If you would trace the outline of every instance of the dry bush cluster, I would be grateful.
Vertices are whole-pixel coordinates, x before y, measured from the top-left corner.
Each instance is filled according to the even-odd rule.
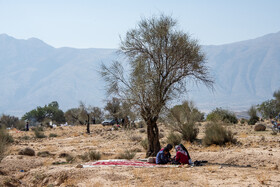
[[[235,139],[233,134],[230,130],[226,130],[222,125],[221,123],[213,123],[215,122],[207,124],[207,125],[204,138],[203,139],[203,144],[207,146],[214,144],[219,145],[224,145],[227,143],[236,143],[236,139]]]

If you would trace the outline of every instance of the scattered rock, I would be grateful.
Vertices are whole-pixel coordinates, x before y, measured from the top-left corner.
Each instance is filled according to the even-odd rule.
[[[69,154],[67,153],[60,153],[59,156],[59,158],[64,158],[69,156]]]
[[[83,168],[83,165],[79,164],[75,167],[78,168]]]
[[[35,156],[35,151],[31,148],[27,147],[25,148],[20,150],[18,154],[21,155]]]
[[[257,131],[265,131],[266,130],[266,126],[262,124],[257,124],[256,126],[255,124],[254,130]]]

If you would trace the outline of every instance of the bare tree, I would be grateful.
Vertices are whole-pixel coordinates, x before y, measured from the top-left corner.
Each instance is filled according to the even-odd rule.
[[[207,67],[205,65],[205,58],[197,41],[192,39],[186,34],[181,31],[176,30],[177,22],[170,17],[162,15],[159,17],[154,17],[150,19],[142,19],[139,23],[136,28],[127,32],[125,38],[121,39],[121,43],[120,47],[121,51],[128,59],[131,71],[127,74],[120,62],[116,61],[109,67],[102,65],[102,75],[108,83],[108,93],[115,94],[139,108],[140,114],[147,124],[147,132],[149,145],[146,156],[155,156],[160,149],[159,136],[159,132],[157,122],[160,113],[162,109],[167,103],[180,94],[186,92],[186,77],[189,80],[202,81],[206,86],[212,87],[213,82],[209,75]]]

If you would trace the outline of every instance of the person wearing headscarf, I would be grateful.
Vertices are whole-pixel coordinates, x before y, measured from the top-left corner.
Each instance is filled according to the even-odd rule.
[[[176,151],[176,155],[175,160],[177,164],[189,164],[189,159],[188,154],[180,145],[176,145],[178,146],[175,146]]]

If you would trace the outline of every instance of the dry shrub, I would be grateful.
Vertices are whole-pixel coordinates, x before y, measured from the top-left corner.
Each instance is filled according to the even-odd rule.
[[[195,127],[195,124],[193,123],[186,123],[188,124],[184,124],[182,131],[182,139],[188,141],[193,142],[196,138],[199,132],[199,129]]]
[[[159,139],[160,139],[164,138],[164,134],[163,133],[159,133]]]
[[[207,146],[214,144],[219,145],[224,145],[229,142],[230,143],[236,143],[236,139],[235,139],[233,134],[230,130],[226,130],[222,125],[221,123],[209,123],[206,128],[205,135],[203,139],[203,144]]]
[[[39,152],[38,151],[37,156],[43,157],[47,157],[53,155],[48,151],[41,151],[43,152]]]
[[[139,132],[141,133],[145,133],[147,131],[144,129],[140,129]]]
[[[95,151],[91,151],[87,154],[89,155],[89,159],[93,161],[94,160],[100,160],[101,156],[101,154],[99,152]]]
[[[75,157],[71,155],[68,155],[66,158],[66,162],[69,163],[73,163],[75,159]]]
[[[142,141],[142,137],[137,135],[134,135],[129,138],[131,139],[129,140],[138,142]]]
[[[57,137],[58,135],[54,133],[50,133],[49,136],[50,137]]]
[[[140,142],[142,143],[140,143],[142,147],[146,150],[148,150],[148,140],[146,137],[145,139]]]
[[[268,181],[270,180],[270,176],[264,173],[257,175],[257,180],[261,183],[259,184],[265,185],[267,181]]]
[[[42,132],[39,128],[35,128],[34,130],[34,134],[36,138],[46,138],[46,137],[43,132],[43,130]]]
[[[20,137],[20,139],[25,140],[29,140],[31,138],[27,135],[23,135],[25,136]]]
[[[143,151],[139,148],[134,148],[130,150],[133,152],[141,152]]]
[[[96,160],[100,160],[101,156],[101,154],[99,152],[95,151],[89,151],[91,152],[86,152],[82,155],[81,155],[78,157],[84,161],[91,161],[89,160],[93,161]]]
[[[59,156],[59,158],[64,158],[70,155],[67,153],[60,153]]]
[[[7,132],[5,128],[6,127],[2,127],[1,129],[0,127],[0,163],[1,161],[4,157],[9,145],[10,140],[8,139],[10,139],[9,136],[10,136]]]
[[[127,149],[124,153],[120,153],[120,154],[116,156],[116,159],[125,159],[129,160],[133,159],[136,153],[128,150]]]
[[[90,161],[89,160],[88,152],[83,153],[85,154],[79,155],[80,160],[81,158],[82,160],[88,162],[86,161]]]
[[[173,145],[173,146],[178,145],[180,144],[182,139],[181,135],[177,134],[179,133],[170,132],[168,136],[167,137],[167,143]]]
[[[31,148],[27,147],[25,148],[20,150],[18,154],[21,155],[35,156],[35,151]]]

